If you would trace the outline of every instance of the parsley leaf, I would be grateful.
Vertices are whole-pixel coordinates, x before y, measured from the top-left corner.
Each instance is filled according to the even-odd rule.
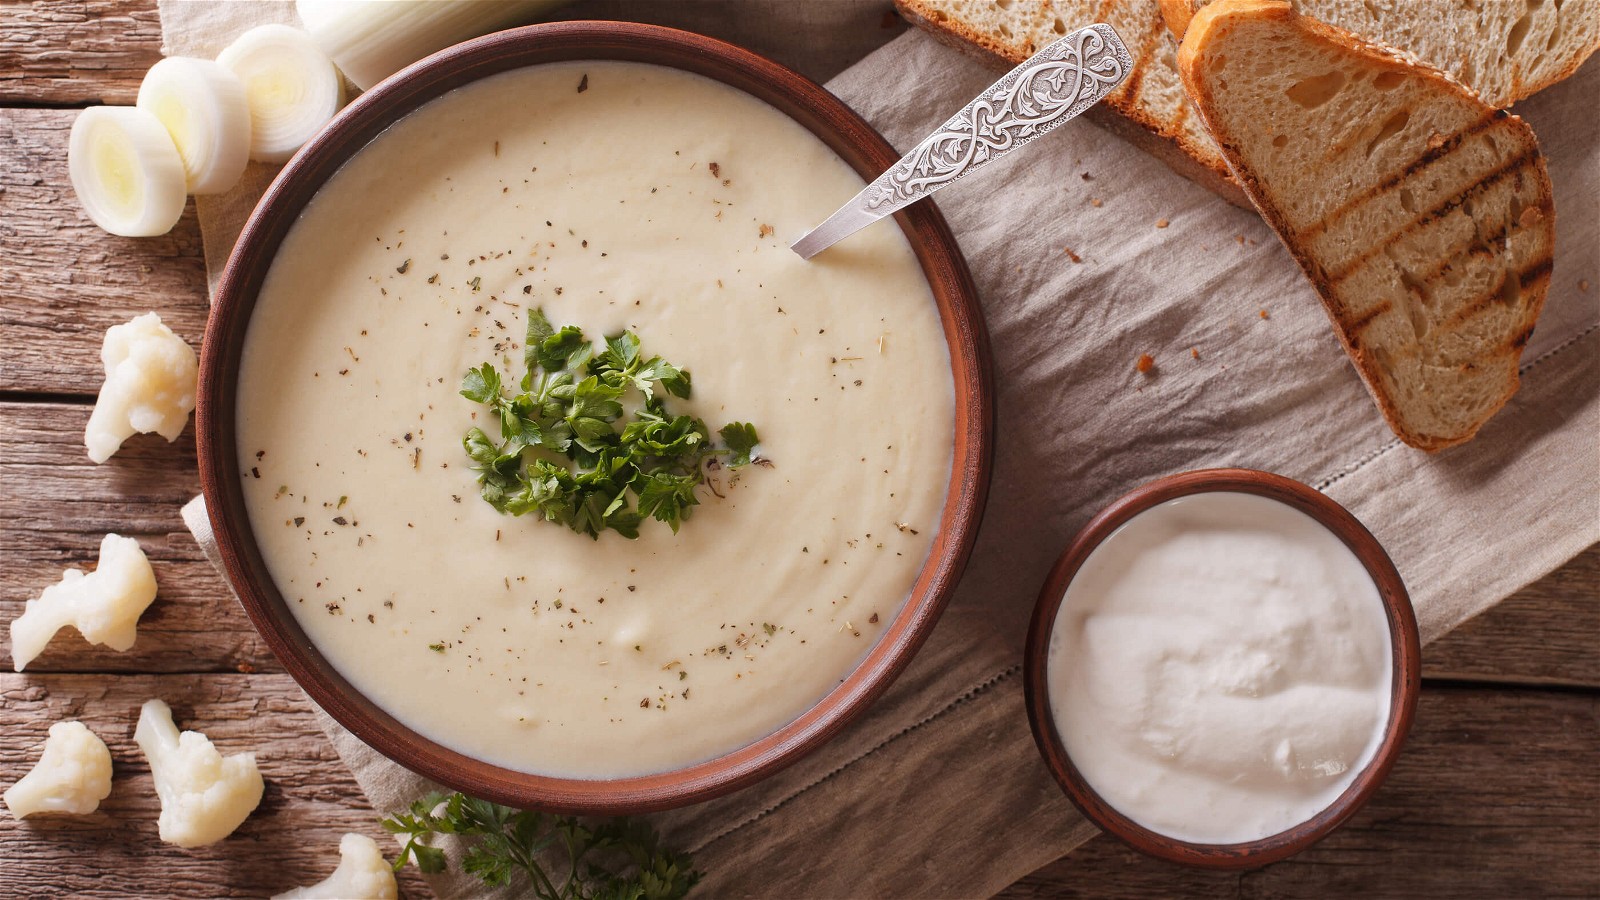
[[[477,368],[469,370],[464,378],[460,394],[468,399],[480,403],[488,404],[498,399],[500,394],[501,380],[498,372],[492,364],[486,362]]]
[[[722,427],[720,447],[702,420],[666,410],[667,396],[687,399],[692,391],[689,373],[658,357],[645,356],[638,338],[628,331],[607,338],[598,353],[576,326],[555,327],[540,308],[529,312],[521,392],[509,397],[502,393],[502,374],[489,362],[468,371],[462,380],[461,396],[488,407],[500,420],[500,443],[476,426],[468,431],[462,443],[478,474],[482,498],[500,512],[519,516],[531,513],[595,538],[607,528],[633,540],[646,517],[661,521],[676,532],[700,502],[696,489],[706,481],[706,468],[719,462],[736,469],[758,458],[755,426],[737,422]],[[643,400],[629,415],[624,401],[632,391]]]
[[[729,465],[735,468],[751,464],[759,440],[755,427],[748,423],[735,423],[726,424],[718,433],[731,452]]]
[[[465,845],[460,868],[492,888],[520,883],[538,900],[679,900],[701,879],[689,855],[662,846],[658,835],[648,824],[626,819],[583,821],[573,817],[517,810],[457,793],[447,796],[431,795],[415,801],[408,811],[380,820],[383,829],[408,839],[394,865],[396,872],[413,860],[422,872],[436,875],[449,869],[445,851],[426,843],[438,835],[454,835]],[[564,857],[565,867],[555,864]]]
[[[700,480],[699,475],[678,475],[659,472],[647,475],[641,474],[634,484],[639,494],[638,511],[641,516],[648,515],[668,524],[674,532],[678,531],[681,520],[687,518],[691,507],[699,503],[694,491]]]
[[[592,353],[592,348],[583,337],[581,329],[574,326],[564,326],[559,331],[544,339],[540,345],[536,359],[539,366],[552,371],[570,367],[575,369],[585,361]]]
[[[480,428],[472,427],[464,439],[464,445],[469,457],[481,467],[490,467],[495,459],[499,457],[499,449]]]

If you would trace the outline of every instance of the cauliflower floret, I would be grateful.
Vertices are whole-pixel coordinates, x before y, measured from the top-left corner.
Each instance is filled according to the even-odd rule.
[[[37,813],[66,813],[82,815],[92,813],[111,790],[112,760],[106,744],[79,721],[69,721],[52,724],[39,761],[30,772],[3,794],[5,806],[19,819]]]
[[[90,458],[97,464],[108,460],[128,437],[136,433],[158,432],[170,442],[178,439],[195,404],[197,389],[197,358],[195,352],[152,312],[108,329],[103,342],[102,359],[106,376],[86,429],[85,439]]]
[[[329,877],[312,886],[296,888],[274,896],[273,900],[396,900],[398,893],[392,867],[384,858],[375,841],[368,837],[348,832],[340,842],[340,863]]]
[[[78,569],[66,569],[59,583],[46,588],[38,599],[28,599],[24,612],[10,624],[14,670],[19,672],[41,653],[60,627],[73,625],[87,640],[122,652],[135,644],[137,621],[156,596],[157,586],[151,566],[136,540],[109,533],[102,541],[97,569],[89,575]]]
[[[230,835],[259,804],[265,787],[252,753],[238,753],[224,758],[203,734],[191,731],[178,732],[169,706],[161,700],[149,700],[143,705],[134,738],[148,759],[160,801],[159,831],[161,839],[180,847],[191,848],[213,843]]]

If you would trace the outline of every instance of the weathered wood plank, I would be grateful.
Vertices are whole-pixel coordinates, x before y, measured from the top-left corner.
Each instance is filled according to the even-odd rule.
[[[260,897],[321,879],[336,865],[339,836],[352,831],[372,836],[392,859],[395,847],[315,722],[310,704],[286,675],[121,676],[5,674],[0,676],[0,779],[7,787],[35,762],[50,723],[70,718],[82,721],[108,744],[114,759],[113,791],[94,815],[37,817],[22,821],[0,813],[0,894],[16,897]],[[172,705],[181,726],[204,732],[225,753],[254,750],[267,786],[261,806],[231,837],[213,846],[188,851],[159,842],[156,825],[159,810],[147,764],[131,738],[141,703],[156,696]],[[429,896],[419,880],[406,879],[408,896]]]
[[[1421,898],[1575,896],[1600,896],[1600,772],[1593,753],[1600,742],[1600,697],[1590,693],[1426,688],[1410,742],[1385,785],[1351,822],[1317,846],[1289,860],[1242,874],[1198,871],[1141,857],[1109,837],[1102,837],[1009,887],[1001,898],[1134,897],[1322,898],[1375,896]]]
[[[28,671],[202,672],[235,670],[242,665],[266,671],[281,670],[181,522],[181,506],[199,492],[191,428],[173,445],[154,435],[135,435],[106,465],[93,465],[82,446],[82,431],[91,407],[76,404],[0,403],[0,558],[0,621],[9,621],[67,566],[92,567],[105,532],[136,537],[153,563],[158,583],[158,598],[141,619],[137,644],[124,654],[90,646],[70,631],[59,636]],[[9,642],[3,644],[0,668],[12,669]]]
[[[1424,650],[1424,675],[1434,678],[1595,687],[1600,684],[1600,571],[1600,545],[1596,545],[1479,618],[1470,621]],[[1499,661],[1516,660],[1514,665],[1499,665]]]
[[[97,103],[132,104],[144,72],[160,58],[161,32],[155,3],[150,0],[6,0],[0,19],[0,104],[73,105]]]
[[[118,238],[105,233],[88,219],[75,198],[67,173],[66,148],[75,110],[0,109],[0,260],[0,348],[0,390],[94,396],[104,375],[98,353],[105,329],[151,310],[198,350],[207,312],[204,263],[192,204],[171,234],[152,238]]]
[[[67,565],[92,565],[101,538],[107,531],[138,537],[155,564],[160,588],[158,599],[141,622],[139,643],[126,654],[90,648],[77,638],[63,635],[33,666],[39,671],[122,671],[167,672],[232,671],[242,664],[268,671],[280,670],[181,523],[178,509],[199,491],[191,433],[172,445],[153,435],[135,436],[110,462],[98,467],[88,460],[81,441],[88,405],[44,403],[0,403],[0,550],[0,621],[8,621]],[[1566,566],[1425,650],[1424,671],[1427,677],[1529,684],[1551,683],[1600,687],[1600,662],[1593,650],[1600,642],[1600,547],[1596,545]],[[0,667],[9,668],[8,650],[0,650]]]

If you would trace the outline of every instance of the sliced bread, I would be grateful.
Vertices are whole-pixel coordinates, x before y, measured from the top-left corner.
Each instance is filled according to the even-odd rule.
[[[1044,46],[1068,32],[1100,21],[1112,25],[1134,57],[1134,67],[1123,85],[1086,113],[1092,120],[1156,156],[1182,175],[1203,184],[1237,206],[1250,205],[1185,97],[1177,75],[1175,46],[1154,0],[894,0],[901,14],[942,42],[1000,69],[1016,65]]]
[[[1061,34],[1099,21],[1114,26],[1135,57],[1135,69],[1123,87],[1089,112],[1090,117],[1167,162],[1177,171],[1209,187],[1235,204],[1246,205],[1213,141],[1197,120],[1179,87],[1173,43],[1162,13],[1172,17],[1177,34],[1203,0],[990,0],[894,0],[902,15],[943,41],[1000,67],[1015,65]],[[1573,73],[1600,45],[1600,0],[1295,0],[1301,10],[1364,37],[1391,45],[1457,77],[1495,106],[1504,107]]]
[[[1183,83],[1243,188],[1312,280],[1347,351],[1394,432],[1409,445],[1433,451],[1467,441],[1515,393],[1520,355],[1532,332],[1549,283],[1555,232],[1550,181],[1534,133],[1521,119],[1489,106],[1453,78],[1294,11],[1286,0],[1217,0],[1198,11],[1187,28],[1177,59]]]
[[[1571,75],[1600,45],[1600,0],[1467,0],[1459,3],[1410,0],[1292,0],[1298,12],[1380,44],[1402,50],[1473,88],[1485,102],[1502,109]],[[1196,11],[1214,0],[1159,0],[1168,29],[1179,39]]]

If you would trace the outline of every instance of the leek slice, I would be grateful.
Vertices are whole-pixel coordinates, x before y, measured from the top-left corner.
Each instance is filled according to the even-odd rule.
[[[167,129],[153,113],[134,107],[91,107],[79,113],[70,131],[68,161],[70,179],[81,204],[95,223],[112,234],[130,237],[154,236],[169,232],[181,217],[186,201],[186,179],[183,161]]]
[[[233,72],[243,84],[251,119],[250,158],[264,162],[285,162],[332,119],[343,103],[343,84],[338,70],[305,32],[282,24],[268,24],[246,31],[218,56],[217,62]]]
[[[214,194],[226,191],[238,181],[248,161],[251,141],[251,121],[243,84],[229,69],[208,60],[174,57],[161,60],[147,72],[138,92],[137,106],[154,114],[166,128],[182,159],[189,194]]]

